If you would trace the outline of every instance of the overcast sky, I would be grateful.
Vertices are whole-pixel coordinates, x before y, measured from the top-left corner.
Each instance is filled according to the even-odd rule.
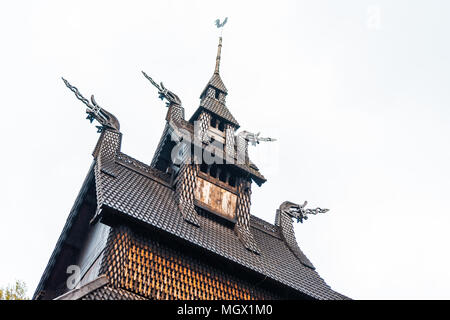
[[[251,156],[268,180],[261,188],[253,187],[252,214],[271,222],[280,203],[285,200],[332,209],[295,226],[297,240],[320,274],[333,289],[356,299],[450,298],[449,216],[450,164],[450,91],[449,2],[445,1],[164,1],[0,1],[0,102],[3,120],[0,129],[2,147],[0,197],[0,287],[19,279],[26,281],[31,296],[41,276],[92,161],[91,153],[98,138],[95,127],[85,119],[84,106],[64,85],[59,77],[64,76],[86,96],[94,93],[98,104],[118,117],[123,135],[122,151],[146,163],[150,162],[163,129],[166,110],[156,91],[140,73],[142,69],[182,98],[188,119],[198,106],[200,93],[213,73],[219,33],[213,23],[216,18],[230,17],[223,33],[221,76],[229,92],[226,104],[244,129],[279,139],[250,149]]]

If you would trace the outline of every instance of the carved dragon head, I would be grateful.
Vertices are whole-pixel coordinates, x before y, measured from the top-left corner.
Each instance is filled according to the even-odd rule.
[[[297,222],[303,223],[303,220],[307,220],[308,219],[307,214],[311,214],[315,215],[319,213],[324,213],[329,211],[329,209],[323,209],[319,208],[313,209],[305,209],[306,205],[307,205],[307,201],[304,202],[303,205],[296,204],[292,202],[288,201],[285,201],[280,205],[279,209],[282,213],[286,214],[291,217],[297,219]]]
[[[260,137],[260,132],[259,132],[256,134],[250,132],[243,130],[245,131],[241,131],[238,135],[239,136],[248,142],[250,142],[254,147],[262,141],[276,141],[276,139],[270,138],[266,138]]]
[[[75,96],[87,106],[86,113],[88,114],[87,118],[91,123],[96,119],[102,126],[97,126],[98,132],[102,132],[106,128],[119,132],[120,130],[120,125],[118,120],[115,116],[99,106],[95,100],[93,95],[91,95],[91,101],[82,96],[78,89],[70,84],[66,79],[62,78],[66,86],[73,92],[74,92]]]
[[[161,100],[165,99],[167,100],[166,105],[167,107],[171,105],[172,104],[176,104],[181,106],[181,101],[178,96],[166,88],[164,86],[162,82],[158,84],[149,76],[143,71],[142,72],[143,74],[151,83],[154,86],[158,89],[159,97]]]

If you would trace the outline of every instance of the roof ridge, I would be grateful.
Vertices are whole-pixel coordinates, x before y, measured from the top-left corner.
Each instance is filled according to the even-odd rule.
[[[171,188],[170,181],[170,176],[162,171],[158,169],[144,163],[122,152],[118,152],[115,158],[116,162],[130,169],[147,177],[163,184]]]
[[[279,227],[254,215],[250,214],[250,226],[277,238],[281,240],[283,240],[279,232]]]
[[[262,224],[265,224],[270,226],[277,227],[276,225],[269,222],[255,215],[251,214],[250,216],[251,222]]]

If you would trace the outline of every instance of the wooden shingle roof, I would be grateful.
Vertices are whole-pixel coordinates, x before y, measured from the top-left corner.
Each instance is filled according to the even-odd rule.
[[[227,107],[224,103],[218,100],[211,97],[206,97],[200,101],[200,108],[203,108],[218,116],[223,119],[224,119],[238,127],[240,126],[238,122],[231,113]]]
[[[151,228],[155,228],[168,234],[197,246],[210,254],[217,255],[239,265],[266,276],[271,279],[316,299],[344,299],[344,296],[332,290],[318,274],[314,269],[304,265],[291,250],[281,236],[279,227],[252,216],[251,221],[251,230],[261,251],[260,255],[255,254],[244,247],[235,233],[233,229],[201,215],[197,216],[201,227],[197,227],[184,220],[174,199],[174,190],[167,184],[162,182],[160,177],[153,176],[149,166],[147,173],[143,175],[142,168],[133,168],[117,161],[108,164],[108,171],[100,170],[96,176],[97,198],[102,202],[97,205],[109,209],[100,211],[146,225]]]
[[[228,93],[228,91],[221,78],[219,73],[218,72],[214,72],[213,76],[211,78],[207,84],[215,88],[216,88],[225,93]]]
[[[96,221],[100,218],[111,219],[115,218],[148,228],[149,232],[155,230],[195,246],[209,255],[228,260],[251,272],[255,272],[273,281],[314,299],[348,299],[345,296],[333,291],[317,273],[299,248],[295,253],[283,237],[279,226],[267,222],[252,215],[250,219],[250,229],[260,251],[259,255],[245,248],[232,228],[206,216],[198,215],[199,228],[184,220],[174,199],[174,190],[171,186],[169,176],[120,152],[120,142],[106,139],[110,149],[119,148],[115,156],[109,161],[96,158],[95,167],[91,169],[50,259],[46,269],[36,290],[34,298],[38,297],[39,292],[44,289],[48,280],[52,275],[64,250],[69,235],[78,228],[79,214],[78,208],[85,199],[86,189],[95,189],[98,210],[91,221]],[[91,294],[89,298],[98,298],[102,295],[112,297],[121,293],[106,287]]]

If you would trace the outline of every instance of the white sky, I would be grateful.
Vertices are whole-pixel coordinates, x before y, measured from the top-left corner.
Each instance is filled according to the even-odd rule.
[[[97,102],[118,117],[124,137],[122,151],[149,164],[162,131],[166,110],[156,91],[140,73],[143,69],[182,98],[187,117],[198,107],[198,96],[214,70],[218,31],[212,23],[217,18],[229,17],[223,36],[221,75],[229,91],[227,105],[244,129],[277,138],[277,142],[264,144],[250,150],[251,154],[269,182],[253,189],[252,213],[272,223],[279,203],[288,200],[332,209],[328,213],[311,217],[305,224],[295,224],[297,240],[320,274],[333,289],[356,299],[450,298],[449,224],[450,150],[447,146],[450,135],[450,50],[448,39],[450,3],[445,1],[329,1],[167,1],[0,1],[0,77],[2,121],[0,135],[2,144],[0,197],[0,286],[21,279],[27,282],[31,296],[42,274],[92,160],[91,154],[98,137],[95,127],[85,120],[84,107],[64,85],[59,77],[64,76],[86,96],[95,94]]]

